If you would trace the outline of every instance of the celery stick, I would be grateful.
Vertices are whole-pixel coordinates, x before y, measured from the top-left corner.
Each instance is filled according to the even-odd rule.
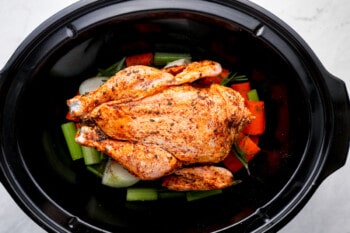
[[[180,198],[185,197],[185,192],[177,191],[162,191],[164,192],[159,192],[158,196],[159,196],[160,199],[167,199]]]
[[[77,130],[74,122],[68,122],[61,125],[61,129],[62,131],[69,150],[72,160],[76,160],[82,158],[83,156],[81,146],[77,143],[75,141],[75,137]]]
[[[154,65],[157,66],[162,66],[167,65],[167,64],[176,60],[184,58],[185,59],[191,60],[192,59],[190,54],[186,53],[170,53],[160,52],[156,52],[154,55]]]
[[[87,170],[91,172],[97,176],[98,177],[102,178],[103,176],[103,171],[100,170],[98,166],[91,165],[87,165],[89,166],[86,166]]]
[[[95,149],[91,147],[82,146],[82,152],[85,164],[86,165],[88,165],[97,164],[101,162],[101,159],[100,152]]]
[[[255,101],[259,101],[259,97],[256,89],[254,89],[250,90],[247,94],[248,100]]]
[[[222,192],[222,190],[210,190],[206,191],[191,191],[186,193],[186,197],[187,201],[192,201],[197,200],[208,197],[215,195],[221,194]]]
[[[129,187],[131,188],[127,188],[126,200],[129,201],[150,201],[157,200],[158,198],[158,193],[156,189],[152,188],[133,188]]]
[[[106,159],[109,157],[102,152],[99,152],[100,159],[101,161]]]
[[[106,159],[102,157],[101,158],[101,162],[97,164],[89,165],[86,166],[87,170],[91,172],[97,176],[98,177],[103,178],[103,177],[107,162],[107,159]],[[101,152],[100,155],[101,157]]]

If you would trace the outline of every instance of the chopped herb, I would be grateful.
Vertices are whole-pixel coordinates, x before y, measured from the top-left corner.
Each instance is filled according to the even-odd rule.
[[[97,77],[101,76],[105,76],[109,77],[113,75],[119,71],[124,67],[125,59],[127,58],[123,57],[122,59],[113,64],[109,67],[108,68],[99,70],[98,74],[96,75]]]
[[[61,129],[63,133],[68,148],[72,159],[75,160],[82,158],[83,158],[83,154],[82,152],[81,145],[76,142],[75,140],[75,136],[77,132],[77,129],[74,122],[68,122],[61,125]]]
[[[239,82],[248,81],[248,78],[244,75],[237,75],[237,72],[227,76],[227,78],[224,78],[220,83],[220,85],[227,86],[229,83],[234,82]]]
[[[245,154],[242,147],[242,149],[239,148],[239,147],[236,142],[233,145],[234,151],[233,149],[234,154],[237,158],[243,165],[247,171],[247,172],[250,176],[250,172],[247,159]]]

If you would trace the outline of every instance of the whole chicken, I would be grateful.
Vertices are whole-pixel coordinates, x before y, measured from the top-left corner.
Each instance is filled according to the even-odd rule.
[[[252,117],[249,111],[245,108],[244,100],[238,93],[230,88],[214,84],[208,87],[196,87],[191,83],[201,78],[215,76],[221,73],[221,65],[217,62],[205,60],[200,62],[193,62],[188,65],[179,73],[174,75],[166,71],[151,67],[138,65],[125,68],[116,74],[96,90],[84,95],[79,95],[67,101],[72,116],[79,117],[82,125],[76,137],[76,141],[82,145],[93,147],[110,156],[121,164],[131,173],[143,180],[152,180],[163,178],[163,186],[175,190],[198,190],[219,189],[233,185],[233,174],[224,168],[213,167],[213,164],[218,163],[227,156],[236,137],[242,128],[251,121]]]

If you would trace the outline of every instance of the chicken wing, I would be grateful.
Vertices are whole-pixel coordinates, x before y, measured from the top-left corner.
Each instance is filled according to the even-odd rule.
[[[199,166],[197,167],[193,167],[183,168],[176,171],[172,174],[168,176],[163,178],[162,182],[162,186],[167,188],[171,190],[180,191],[184,191],[211,190],[222,189],[230,186],[234,183],[232,173],[226,169],[221,167],[211,166]]]
[[[138,65],[128,67],[118,72],[96,90],[84,95],[78,95],[73,98],[68,100],[67,103],[72,117],[79,117],[93,109],[95,107],[103,103],[114,100],[118,103],[133,101],[159,92],[168,87],[192,82],[203,77],[207,77],[216,76],[221,73],[222,69],[220,63],[205,60],[200,62],[194,62],[190,64],[181,72],[175,76],[171,74],[153,67]]]

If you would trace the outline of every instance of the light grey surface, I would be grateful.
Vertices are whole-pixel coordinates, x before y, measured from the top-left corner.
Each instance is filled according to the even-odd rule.
[[[291,0],[287,1],[275,0],[252,0],[256,3],[267,9],[282,19],[301,35],[314,51],[329,72],[345,81],[349,92],[350,82],[350,0]],[[296,217],[279,232],[284,233],[350,233],[350,166],[348,162],[347,164],[324,181],[308,203]],[[75,1],[71,0],[0,0],[0,70],[24,38],[36,27],[47,18]],[[45,232],[23,213],[0,183],[0,233],[38,233]]]

